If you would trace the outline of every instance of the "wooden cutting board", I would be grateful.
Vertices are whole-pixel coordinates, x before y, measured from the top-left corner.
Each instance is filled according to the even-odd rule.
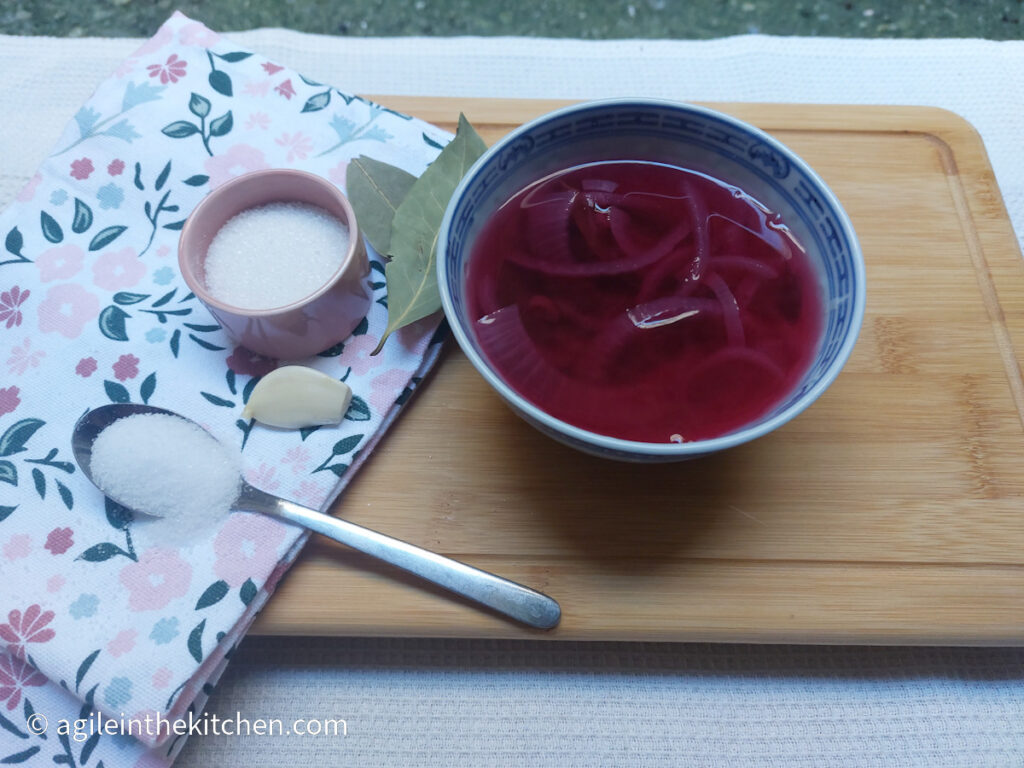
[[[800,417],[766,438],[708,459],[676,465],[634,466],[590,458],[555,443],[513,416],[453,344],[429,381],[334,508],[344,517],[541,589],[561,601],[564,621],[553,633],[527,631],[321,538],[310,545],[256,623],[256,633],[589,639],[958,644],[1020,644],[1024,639],[1024,389],[1019,362],[1024,341],[1024,264],[982,144],[972,127],[954,114],[931,108],[720,104],[712,106],[759,126],[786,143],[818,170],[848,210],[864,248],[868,284],[867,311],[858,346],[843,373],[825,395]],[[555,102],[382,97],[381,102],[450,129],[462,110],[490,143],[521,122],[561,105]]]

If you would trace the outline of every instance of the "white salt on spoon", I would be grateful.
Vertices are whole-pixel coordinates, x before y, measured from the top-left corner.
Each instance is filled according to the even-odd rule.
[[[347,226],[322,208],[304,203],[278,202],[247,209],[229,219],[214,236],[208,248],[204,267],[206,287],[215,299],[242,309],[263,310],[286,306],[302,300],[326,284],[341,266],[349,246],[349,232]]]
[[[196,424],[175,416],[156,413],[140,413],[118,419],[102,430],[92,444],[90,469],[93,480],[103,492],[120,503],[137,511],[164,520],[149,522],[149,534],[165,543],[181,545],[195,542],[203,531],[214,528],[229,514],[241,491],[241,467],[237,456]]]

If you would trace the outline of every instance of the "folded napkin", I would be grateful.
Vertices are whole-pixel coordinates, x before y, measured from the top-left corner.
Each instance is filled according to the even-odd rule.
[[[303,362],[349,383],[356,395],[341,426],[290,432],[270,430],[240,418],[253,384],[278,363],[234,346],[185,286],[176,265],[177,234],[189,212],[209,190],[244,172],[274,166],[316,172],[343,187],[348,160],[363,153],[419,174],[450,136],[434,127],[303,77],[177,13],[104,82],[68,126],[53,153],[0,220],[0,764],[166,765],[185,741],[168,727],[132,731],[135,738],[73,731],[73,720],[105,716],[155,722],[199,712],[226,659],[301,548],[307,535],[266,517],[233,515],[209,538],[183,550],[148,534],[145,523],[105,500],[73,464],[69,442],[73,425],[83,410],[109,402],[145,402],[187,414],[241,454],[247,479],[254,485],[314,508],[327,506],[343,489],[439,354],[441,334],[437,317],[406,327],[370,358],[387,321],[383,268],[374,254],[374,303],[364,323],[342,344]]]

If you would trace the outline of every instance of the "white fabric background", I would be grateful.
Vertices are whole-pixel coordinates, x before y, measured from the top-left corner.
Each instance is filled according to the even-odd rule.
[[[223,717],[303,718],[340,717],[348,721],[348,737],[192,738],[180,765],[276,766],[288,761],[356,766],[924,766],[1024,766],[1024,649],[835,648],[495,641],[250,638],[244,643],[209,706]],[[985,142],[1019,240],[1024,240],[1024,108],[1024,42],[949,41],[871,41],[748,36],[709,41],[638,41],[596,42],[511,39],[348,39],[304,35],[279,29],[232,33],[235,40],[318,79],[358,93],[571,98],[642,95],[689,100],[933,105],[953,110],[974,123]],[[141,41],[0,37],[0,207],[7,204],[41,161],[79,105]]]

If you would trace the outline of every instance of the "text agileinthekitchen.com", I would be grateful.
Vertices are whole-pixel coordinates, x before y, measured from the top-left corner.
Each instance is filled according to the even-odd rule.
[[[85,718],[56,720],[56,734],[67,736],[77,742],[85,741],[94,734],[131,736],[148,740],[171,736],[316,736],[347,737],[347,721],[340,718],[299,718],[288,723],[276,718],[247,718],[237,711],[233,717],[223,717],[216,714],[188,712],[179,719],[170,720],[159,713],[150,713],[128,717],[123,714],[118,718],[107,717],[97,710]],[[45,733],[51,726],[43,714],[33,713],[26,722],[28,729],[37,735]]]

